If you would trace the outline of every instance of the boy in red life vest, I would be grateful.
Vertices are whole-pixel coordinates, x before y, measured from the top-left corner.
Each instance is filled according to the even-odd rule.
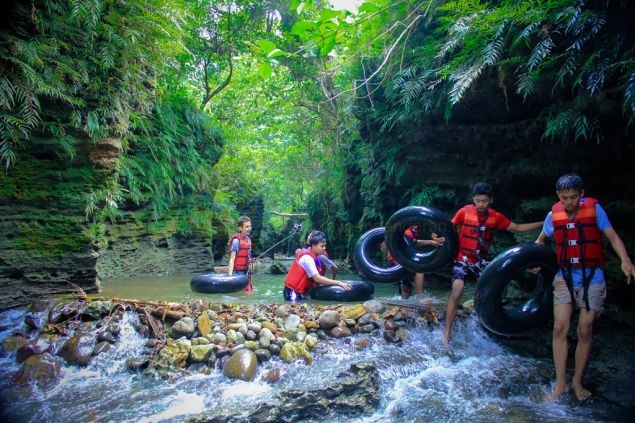
[[[321,264],[318,258],[326,250],[326,237],[324,233],[320,231],[313,231],[309,237],[309,248],[300,250],[290,268],[284,282],[283,298],[287,301],[296,301],[305,299],[310,289],[317,285],[336,285],[341,287],[346,290],[351,290],[351,285],[345,282],[328,278],[320,274],[319,268]]]
[[[545,219],[543,229],[536,242],[544,243],[547,237],[554,239],[559,270],[553,280],[554,314],[554,321],[552,347],[556,375],[555,388],[548,399],[554,400],[567,391],[566,366],[568,351],[567,335],[574,307],[580,310],[577,329],[578,338],[575,354],[575,368],[571,386],[577,398],[582,402],[592,394],[582,386],[583,373],[587,364],[591,350],[593,325],[595,318],[601,314],[606,296],[606,288],[602,266],[604,262],[602,243],[602,233],[608,239],[613,249],[621,260],[621,268],[630,284],[635,270],[621,239],[613,228],[604,210],[594,198],[584,197],[583,181],[581,177],[575,174],[568,174],[560,177],[556,184],[556,193],[559,199]]]
[[[452,271],[452,291],[446,308],[444,338],[445,342],[450,342],[452,325],[457,313],[458,304],[464,289],[465,280],[471,279],[477,280],[487,263],[487,254],[495,230],[504,230],[512,232],[526,232],[540,227],[542,222],[519,224],[514,223],[502,214],[490,207],[493,201],[493,190],[490,184],[481,182],[474,185],[473,190],[473,204],[469,204],[458,210],[451,222],[458,227],[458,251]]]
[[[240,216],[237,222],[239,232],[229,240],[229,252],[228,275],[230,276],[234,274],[249,274],[248,286],[244,290],[249,293],[253,292],[253,288],[252,284],[251,275],[249,271],[249,267],[251,263],[251,240],[249,236],[252,229],[252,224],[249,217],[245,216]]]
[[[318,259],[320,264],[318,268],[320,275],[324,276],[328,270],[331,270],[331,279],[336,279],[337,273],[339,268],[328,256],[328,254],[325,248],[322,254],[319,255]],[[306,244],[301,248],[296,249],[295,254],[296,259],[302,251],[310,249],[309,239],[310,239],[314,231],[311,231],[307,237]]]

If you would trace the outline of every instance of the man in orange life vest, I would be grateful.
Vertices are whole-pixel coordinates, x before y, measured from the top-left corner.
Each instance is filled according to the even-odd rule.
[[[289,270],[285,278],[284,284],[283,297],[286,301],[297,301],[305,298],[309,290],[317,284],[326,285],[336,285],[341,287],[346,290],[351,290],[351,285],[345,282],[329,278],[321,274],[319,270],[321,264],[318,257],[326,250],[326,237],[324,233],[320,231],[313,231],[309,237],[309,248],[300,250]]]
[[[556,184],[556,191],[559,201],[553,205],[544,222],[543,229],[536,242],[545,243],[547,237],[554,239],[559,270],[553,280],[554,308],[554,320],[552,348],[556,379],[553,391],[548,399],[554,400],[567,391],[566,366],[568,351],[567,337],[571,318],[574,307],[580,310],[577,329],[578,340],[575,352],[575,368],[571,386],[577,398],[581,401],[592,395],[582,384],[583,373],[587,364],[591,350],[593,323],[602,311],[606,293],[606,288],[602,266],[604,262],[602,243],[602,233],[607,238],[615,252],[621,260],[621,268],[627,279],[628,285],[635,274],[635,270],[621,239],[613,228],[604,210],[594,198],[584,197],[583,179],[574,173],[560,176]]]
[[[229,252],[228,275],[239,274],[249,274],[249,280],[245,291],[249,293],[253,292],[253,288],[252,284],[251,275],[249,271],[249,267],[251,263],[251,240],[249,236],[252,229],[252,224],[249,217],[245,216],[240,216],[237,222],[239,233],[235,234],[229,241]]]
[[[526,232],[540,227],[542,222],[519,224],[510,221],[507,217],[490,207],[493,201],[493,190],[490,184],[479,182],[473,186],[473,204],[469,204],[458,210],[452,220],[453,225],[459,225],[458,242],[458,251],[452,271],[452,291],[446,308],[444,338],[445,342],[450,342],[452,325],[456,315],[459,301],[464,289],[465,279],[477,280],[487,263],[488,249],[493,239],[494,230],[504,230],[512,232]]]

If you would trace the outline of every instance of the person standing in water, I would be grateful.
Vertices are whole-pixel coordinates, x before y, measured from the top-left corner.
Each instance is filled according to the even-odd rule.
[[[231,276],[234,274],[248,274],[248,284],[244,291],[249,293],[253,292],[253,288],[251,276],[251,272],[249,272],[249,267],[251,263],[251,242],[250,235],[252,228],[251,219],[247,216],[240,216],[237,221],[237,225],[239,232],[230,238],[229,243],[229,252],[228,275]]]
[[[480,181],[473,186],[473,203],[465,206],[458,210],[452,220],[453,224],[458,226],[458,251],[452,271],[452,291],[448,301],[445,318],[445,324],[443,340],[450,343],[451,337],[452,325],[457,313],[458,304],[464,289],[465,280],[477,280],[488,263],[488,250],[493,240],[495,230],[504,230],[512,232],[526,232],[540,227],[542,222],[519,224],[515,223],[499,212],[490,207],[494,200],[492,185]]]
[[[588,363],[592,342],[593,325],[596,318],[601,314],[606,296],[606,287],[603,270],[604,258],[602,244],[602,234],[608,240],[612,248],[621,260],[621,269],[630,285],[635,270],[621,239],[613,228],[606,213],[595,198],[584,197],[583,179],[577,174],[565,174],[556,181],[556,191],[559,201],[555,203],[545,219],[543,229],[536,242],[544,244],[547,238],[554,239],[559,270],[554,277],[553,286],[554,318],[552,350],[556,376],[555,386],[548,399],[555,400],[568,390],[566,372],[568,349],[567,337],[574,308],[579,310],[577,330],[578,339],[575,351],[575,368],[571,386],[578,400],[583,401],[592,395],[582,384],[584,371]]]

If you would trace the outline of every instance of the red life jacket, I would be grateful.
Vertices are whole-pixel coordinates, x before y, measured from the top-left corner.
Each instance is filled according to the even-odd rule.
[[[559,266],[564,269],[571,267],[589,267],[600,266],[604,264],[604,257],[601,239],[602,233],[597,225],[596,199],[587,197],[581,202],[578,210],[573,218],[569,218],[561,202],[552,205],[552,217],[554,229],[553,238],[555,243]]]
[[[234,271],[247,271],[250,263],[251,243],[250,237],[239,234],[235,234],[229,241],[229,254],[231,254],[231,246],[234,239],[239,239],[239,249],[236,253],[234,264]]]
[[[488,214],[484,219],[477,214],[476,206],[472,204],[467,206],[464,217],[464,221],[461,225],[459,236],[460,241],[456,259],[463,261],[466,257],[468,262],[475,263],[486,257],[488,249],[493,239],[493,230],[496,226],[496,213],[492,210],[488,209]]]
[[[306,255],[312,256],[313,260],[317,260],[317,256],[309,249],[302,249],[296,256],[285,278],[284,282],[285,286],[300,294],[305,295],[308,291],[314,285],[312,279],[309,278],[306,272],[299,263],[300,258]]]

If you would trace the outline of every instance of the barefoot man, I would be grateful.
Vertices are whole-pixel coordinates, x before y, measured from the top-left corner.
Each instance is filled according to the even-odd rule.
[[[580,310],[577,330],[578,340],[575,352],[575,370],[571,383],[571,387],[579,401],[583,401],[592,394],[582,385],[583,374],[587,364],[591,350],[593,323],[602,311],[606,293],[606,286],[602,267],[604,263],[602,244],[602,234],[607,238],[615,252],[621,260],[621,268],[630,284],[635,271],[621,239],[611,225],[604,210],[594,198],[584,197],[583,181],[579,175],[568,174],[560,177],[556,184],[556,193],[559,199],[545,219],[543,229],[536,242],[544,243],[547,237],[554,239],[559,269],[553,281],[554,307],[554,321],[552,347],[556,378],[555,386],[549,399],[554,400],[567,391],[566,366],[568,351],[567,335],[574,307]]]

